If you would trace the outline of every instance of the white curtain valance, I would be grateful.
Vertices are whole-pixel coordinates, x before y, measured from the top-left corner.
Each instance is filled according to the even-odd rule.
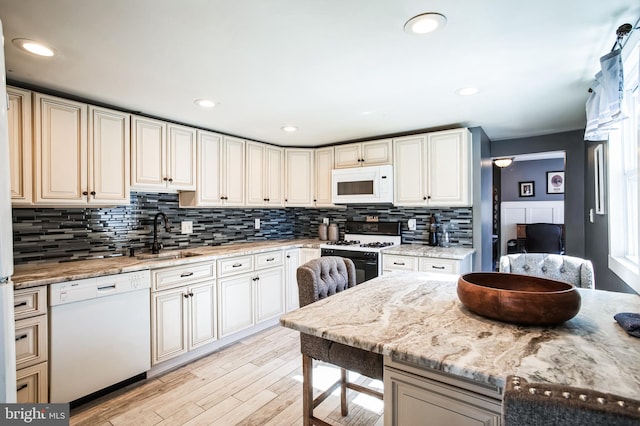
[[[617,128],[619,122],[627,118],[623,108],[624,78],[621,49],[617,49],[600,58],[601,70],[595,77],[596,79],[586,103],[587,122],[584,139],[594,141],[607,140],[609,131]]]

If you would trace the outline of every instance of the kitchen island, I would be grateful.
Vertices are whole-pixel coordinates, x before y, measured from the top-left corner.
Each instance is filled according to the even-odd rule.
[[[353,288],[284,315],[279,319],[282,325],[309,334],[385,355],[385,421],[397,415],[399,396],[391,393],[396,387],[387,383],[387,373],[399,368],[414,378],[426,377],[461,389],[463,393],[470,390],[498,408],[507,375],[517,375],[532,383],[556,383],[611,393],[634,399],[640,399],[640,339],[629,336],[612,318],[618,312],[640,312],[640,296],[595,290],[578,289],[582,298],[582,308],[576,317],[556,327],[541,327],[519,326],[486,319],[470,312],[460,302],[456,294],[457,275],[398,272],[373,279]]]

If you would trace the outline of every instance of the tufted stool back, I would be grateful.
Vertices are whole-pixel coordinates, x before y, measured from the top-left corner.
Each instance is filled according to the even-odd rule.
[[[299,305],[302,307],[319,300],[356,285],[356,273],[355,266],[352,260],[345,258],[334,256],[327,256],[314,259],[300,266],[297,270],[297,277],[299,293]]]
[[[502,256],[500,259],[499,271],[503,272],[529,275],[566,282],[582,288],[594,288],[595,286],[593,267],[590,261],[581,258],[563,255],[540,253],[522,253]]]
[[[637,426],[640,422],[640,401],[600,392],[557,384],[541,383],[537,384],[529,383],[523,378],[515,376],[507,376],[503,400],[503,426],[547,425],[578,426],[591,425],[622,426]]]

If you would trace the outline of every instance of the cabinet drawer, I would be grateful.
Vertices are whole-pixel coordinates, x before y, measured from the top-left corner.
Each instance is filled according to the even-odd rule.
[[[215,265],[212,261],[211,263],[201,263],[161,269],[152,271],[152,279],[153,291],[171,288],[183,285],[197,282],[215,277]]]
[[[275,266],[279,266],[283,264],[283,251],[273,251],[275,252],[261,253],[255,255],[255,269],[260,269],[267,268]]]
[[[246,256],[240,256],[224,259],[218,260],[218,276],[222,277],[223,276],[233,275],[233,274],[253,271],[254,268],[253,263],[253,256],[248,255]]]
[[[418,271],[418,258],[408,256],[390,255],[383,254],[383,270],[387,271],[398,270],[414,271]]]
[[[17,368],[21,368],[33,365],[47,360],[47,316],[42,315],[37,317],[24,319],[16,321],[15,326],[16,364]]]
[[[16,379],[17,399],[17,403],[21,404],[30,403],[48,403],[48,366],[47,361],[33,366],[17,370]]]
[[[448,273],[457,273],[458,267],[458,261],[453,260],[449,259],[444,259],[422,258],[420,265],[420,271],[425,272]]]
[[[16,320],[45,314],[47,313],[47,287],[45,286],[16,290],[14,293],[14,304],[15,318]]]

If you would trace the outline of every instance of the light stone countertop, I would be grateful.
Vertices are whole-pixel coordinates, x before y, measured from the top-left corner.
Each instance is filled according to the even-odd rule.
[[[420,244],[402,244],[382,249],[384,254],[390,254],[412,256],[438,258],[444,258],[448,259],[461,260],[475,253],[475,249],[471,248],[455,247],[439,247]]]
[[[19,289],[47,285],[54,283],[143,270],[182,265],[227,257],[293,248],[319,248],[321,241],[316,239],[298,239],[296,240],[278,240],[239,242],[232,244],[213,246],[203,246],[178,250],[165,250],[160,253],[164,255],[169,255],[173,253],[186,252],[193,255],[189,257],[172,258],[140,259],[133,257],[124,256],[56,263],[32,264],[18,265],[14,267],[14,273],[12,279],[15,289]]]
[[[457,298],[457,275],[410,272],[398,272],[379,277],[280,317],[281,325],[309,334],[390,356],[396,360],[449,373],[459,377],[502,388],[508,375],[515,374],[533,383],[557,383],[600,391],[640,400],[640,339],[629,336],[612,318],[618,312],[640,312],[640,296],[596,290],[579,289],[582,299],[582,306],[578,316],[556,327],[517,326],[484,318],[468,311]]]

